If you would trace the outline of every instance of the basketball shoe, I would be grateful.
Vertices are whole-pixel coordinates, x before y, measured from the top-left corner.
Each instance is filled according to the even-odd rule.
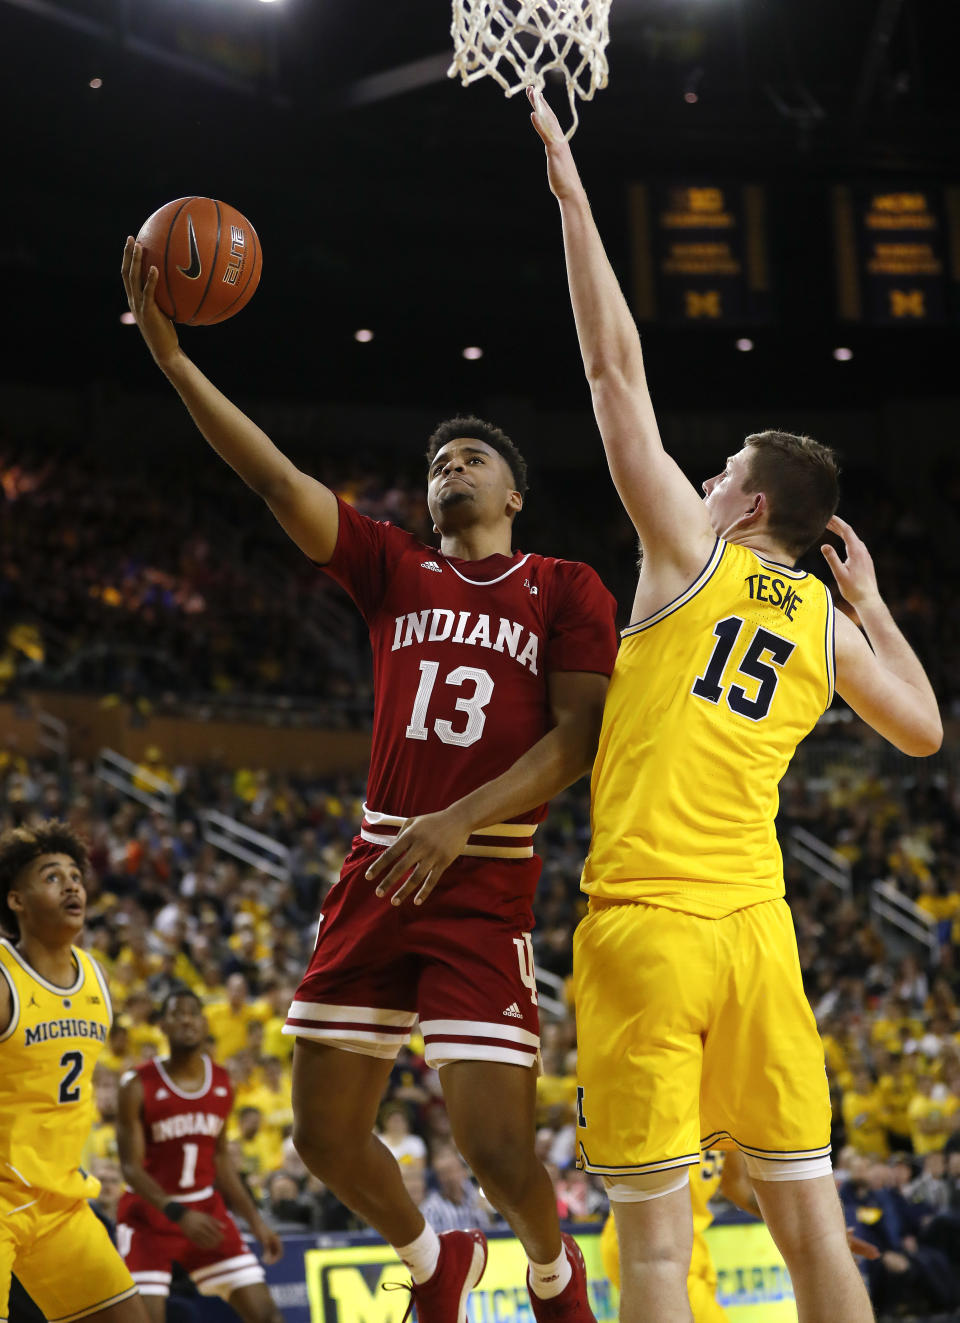
[[[572,1235],[562,1233],[562,1242],[572,1269],[571,1279],[560,1295],[547,1299],[539,1298],[531,1287],[528,1272],[527,1285],[533,1313],[537,1323],[597,1323],[588,1301],[586,1269],[582,1253]]]
[[[466,1303],[470,1292],[479,1282],[485,1269],[487,1257],[487,1241],[479,1230],[455,1230],[439,1234],[440,1253],[436,1269],[428,1280],[411,1285],[411,1303],[404,1317],[407,1320],[415,1307],[417,1323],[467,1323]]]

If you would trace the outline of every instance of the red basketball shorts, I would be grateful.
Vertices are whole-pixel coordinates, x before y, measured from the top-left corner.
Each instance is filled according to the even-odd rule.
[[[375,885],[363,875],[382,850],[361,842],[350,854],[323,907],[315,951],[292,1004],[283,1032],[367,1055],[393,1059],[419,1019],[427,1064],[435,1068],[458,1060],[484,1060],[527,1066],[537,1062],[539,1035],[537,995],[530,931],[532,920],[530,901],[541,861],[508,861],[461,857],[449,868],[422,907],[409,900],[397,907],[375,895]]]
[[[168,1297],[174,1262],[179,1264],[190,1276],[201,1295],[218,1296],[226,1300],[236,1288],[265,1280],[264,1269],[244,1242],[219,1193],[189,1204],[189,1210],[203,1212],[223,1223],[224,1233],[221,1243],[211,1249],[202,1249],[184,1236],[177,1225],[137,1195],[127,1192],[120,1199],[117,1215],[117,1245],[141,1294]]]

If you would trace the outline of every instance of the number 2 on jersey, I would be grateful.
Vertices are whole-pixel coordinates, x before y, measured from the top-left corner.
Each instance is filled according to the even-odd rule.
[[[455,730],[451,721],[439,719],[433,721],[433,730],[443,743],[465,747],[473,744],[480,739],[486,719],[485,709],[493,694],[494,681],[485,670],[468,666],[459,666],[445,675],[443,683],[456,687],[471,683],[474,687],[472,694],[462,695],[456,699],[456,709],[466,714],[466,721],[462,730]],[[421,676],[409,722],[405,732],[407,739],[427,740],[429,733],[426,723],[428,710],[439,670],[439,662],[420,660]]]
[[[80,1098],[80,1088],[76,1081],[82,1072],[84,1063],[82,1051],[68,1051],[63,1054],[60,1061],[60,1066],[68,1068],[60,1083],[58,1099],[61,1104],[78,1102]]]
[[[760,721],[768,715],[781,674],[775,667],[783,668],[794,650],[795,643],[759,626],[755,632],[735,673],[760,682],[755,698],[748,698],[744,688],[736,684],[726,685],[726,702],[731,711],[755,721]],[[731,654],[745,622],[740,617],[732,616],[717,622],[713,630],[717,640],[704,673],[697,678],[692,688],[693,694],[716,705],[724,694],[723,676]],[[774,665],[762,659],[766,653]]]

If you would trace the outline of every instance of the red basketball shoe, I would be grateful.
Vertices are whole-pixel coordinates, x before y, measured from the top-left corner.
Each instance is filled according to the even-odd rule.
[[[538,1323],[597,1323],[588,1300],[586,1269],[582,1253],[573,1237],[565,1232],[561,1239],[573,1272],[571,1279],[560,1294],[548,1299],[539,1298],[531,1287],[528,1273],[527,1282],[528,1292],[534,1316]]]
[[[466,1303],[470,1292],[479,1282],[484,1272],[487,1259],[487,1241],[479,1230],[462,1231],[456,1230],[439,1234],[440,1253],[436,1269],[426,1282],[414,1283],[411,1288],[411,1304],[404,1318],[408,1318],[415,1306],[418,1323],[467,1323]]]

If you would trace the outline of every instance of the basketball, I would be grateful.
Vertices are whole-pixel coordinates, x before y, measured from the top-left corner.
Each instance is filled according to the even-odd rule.
[[[248,303],[259,283],[262,266],[262,254],[257,235],[249,221],[234,207],[214,199],[194,196],[171,201],[153,213],[142,226],[136,240],[143,246],[142,270],[145,278],[152,264],[159,272],[155,295],[160,309],[175,322],[192,325],[212,325],[232,317]]]

